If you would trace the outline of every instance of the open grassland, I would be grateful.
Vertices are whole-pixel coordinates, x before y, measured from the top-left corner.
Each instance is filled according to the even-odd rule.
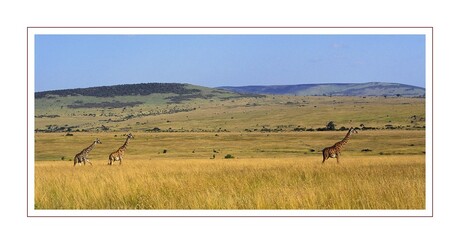
[[[155,160],[163,158],[188,158],[207,159],[212,157],[221,158],[228,154],[238,158],[256,158],[273,157],[277,158],[315,156],[321,161],[321,150],[327,146],[331,146],[345,137],[346,131],[323,131],[323,132],[249,133],[159,133],[132,132],[135,138],[130,141],[126,154],[126,159],[145,160]],[[72,165],[74,155],[91,144],[98,137],[103,144],[98,144],[90,154],[89,158],[97,160],[107,160],[109,154],[119,148],[124,142],[126,138],[125,133],[101,133],[74,133],[74,136],[65,136],[65,133],[35,133],[35,161],[56,160]],[[361,131],[357,134],[353,134],[349,142],[344,149],[343,156],[355,156],[374,155],[378,156],[391,155],[423,155],[425,151],[425,131],[417,130],[377,130],[375,131]]]
[[[76,133],[71,138],[63,133],[36,133],[35,138],[35,209],[42,209],[425,209],[425,131],[403,131],[384,130],[380,131],[362,131],[353,135],[342,154],[341,164],[337,164],[335,159],[329,159],[322,166],[320,149],[342,139],[346,132],[238,133],[133,133],[135,137],[129,144],[123,165],[106,166],[108,154],[122,145],[126,137],[121,133]],[[73,156],[91,143],[97,136],[102,142],[89,154],[94,166],[73,166]],[[228,154],[233,155],[232,159],[223,158]]]
[[[236,132],[270,130],[292,131],[297,128],[314,129],[324,127],[329,121],[333,121],[338,128],[363,125],[367,127],[386,128],[422,129],[425,125],[425,98],[348,97],[306,96],[279,96],[251,97],[218,97],[211,99],[203,99],[197,98],[190,100],[169,103],[164,99],[168,94],[150,96],[131,96],[103,98],[87,97],[61,97],[49,99],[36,99],[35,120],[34,129],[39,130],[50,131],[57,130],[73,132],[78,131],[145,131],[157,128],[162,131],[197,132],[212,132],[225,131]],[[70,108],[66,106],[82,103],[115,103],[115,106],[88,108]],[[115,107],[116,102],[126,103],[137,102],[145,102],[135,106]]]
[[[42,209],[425,209],[425,159],[421,154],[412,156],[359,156],[345,158],[338,166],[334,161],[321,165],[316,157],[296,158],[219,159],[214,160],[194,159],[176,159],[132,160],[121,166],[107,166],[104,161],[96,160],[93,166],[72,167],[68,164],[52,161],[37,162],[35,166],[35,209]]]
[[[426,204],[425,119],[425,98],[382,97],[236,96],[209,90],[199,97],[165,94],[150,96],[131,96],[100,98],[79,96],[51,97],[35,100],[34,139],[34,200],[36,209],[424,209]],[[346,131],[320,131],[329,121],[333,121],[337,128],[359,127],[359,133],[353,135],[342,153],[340,165],[332,158],[321,164],[321,150],[344,138]],[[123,165],[107,166],[108,155],[123,144],[129,131],[136,137],[128,145]],[[97,138],[101,141],[88,156],[94,165],[73,167],[73,157]]]

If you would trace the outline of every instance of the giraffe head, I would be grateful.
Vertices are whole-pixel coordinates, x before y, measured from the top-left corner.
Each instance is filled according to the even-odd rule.
[[[130,133],[126,136],[130,139],[134,139],[134,136]]]
[[[359,132],[353,127],[352,126],[349,130],[349,132],[350,134],[357,133]]]
[[[100,138],[96,138],[95,143],[98,144],[102,144],[102,142],[98,139]]]

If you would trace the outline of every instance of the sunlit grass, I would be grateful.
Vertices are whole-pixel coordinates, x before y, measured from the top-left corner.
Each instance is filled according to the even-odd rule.
[[[364,156],[343,158],[341,165],[329,160],[322,166],[315,157],[298,158],[218,159],[175,159],[133,160],[121,166],[107,166],[105,161],[95,161],[93,166],[74,167],[62,162],[38,162],[35,167],[35,209],[42,209],[425,209],[425,156]]]

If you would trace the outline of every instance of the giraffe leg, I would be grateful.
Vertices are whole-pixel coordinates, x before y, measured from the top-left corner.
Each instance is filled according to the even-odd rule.
[[[327,160],[329,156],[326,151],[327,150],[323,150],[323,159],[322,164],[324,164],[325,160]]]
[[[88,158],[87,161],[92,167],[92,164]]]
[[[337,162],[338,165],[339,163],[339,154],[338,152],[336,156]]]
[[[119,160],[120,161],[119,165],[123,164],[122,163],[122,157],[120,157]]]

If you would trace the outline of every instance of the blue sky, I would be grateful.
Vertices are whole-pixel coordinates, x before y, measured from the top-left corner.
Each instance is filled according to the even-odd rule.
[[[170,82],[187,83],[209,87],[226,86],[332,83],[393,82],[425,87],[425,35],[420,35],[35,35],[35,91],[40,91],[110,85],[155,82]]]

